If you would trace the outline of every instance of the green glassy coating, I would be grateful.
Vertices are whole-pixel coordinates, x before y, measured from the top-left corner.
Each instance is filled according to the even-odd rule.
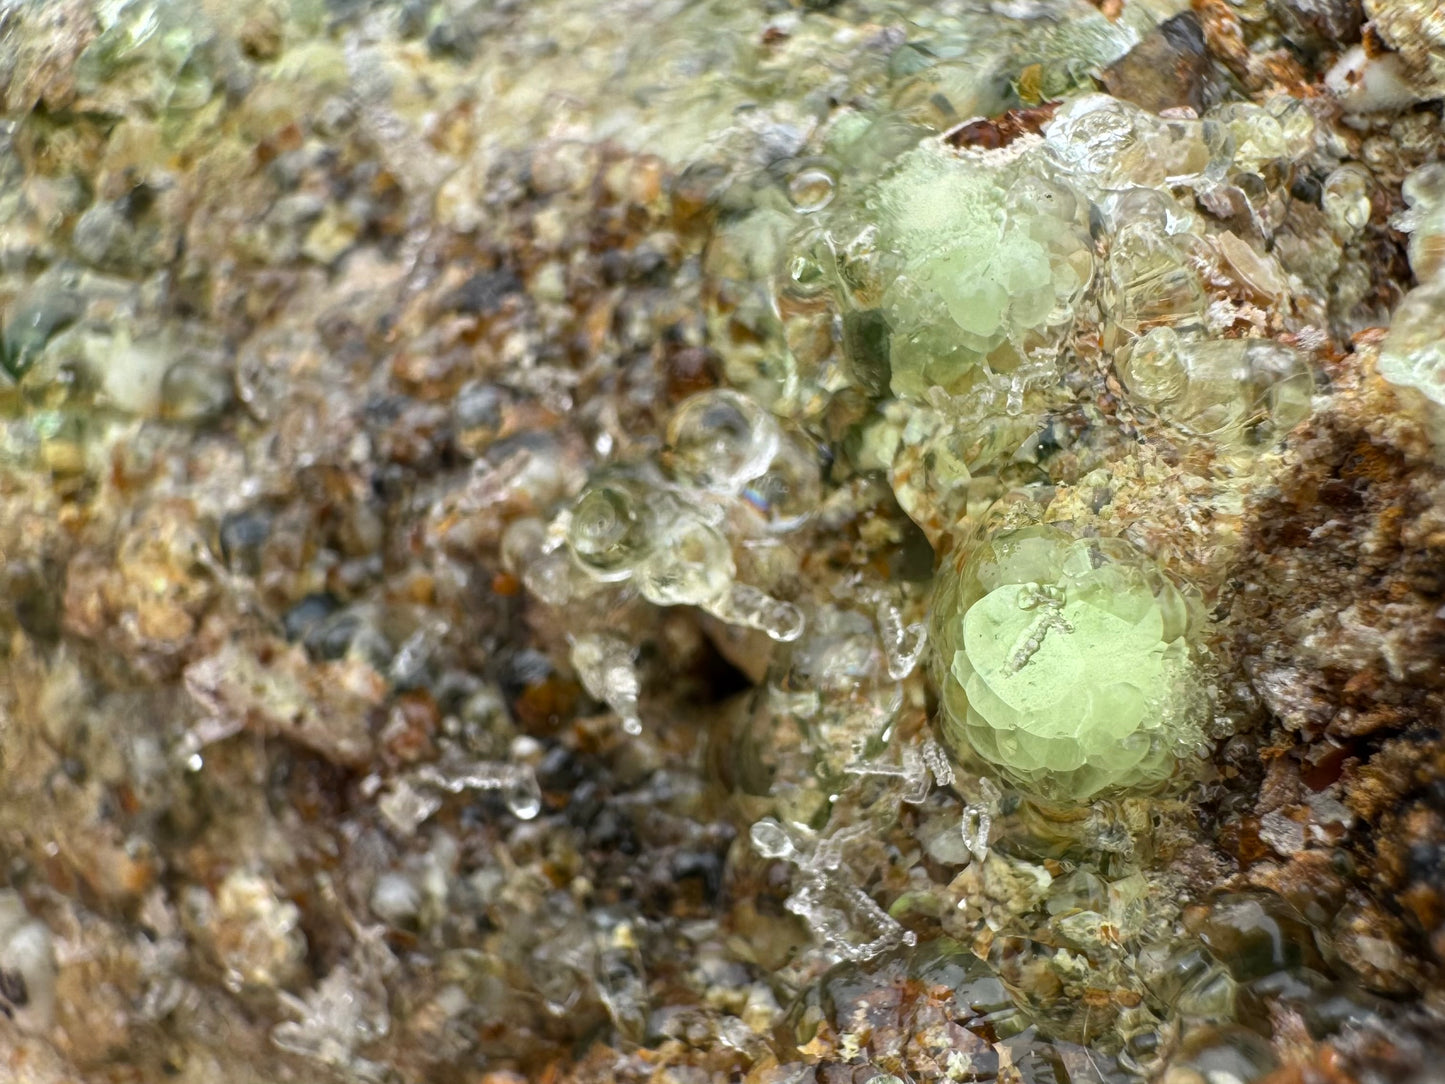
[[[1023,368],[1053,372],[1053,352],[1072,323],[1075,307],[1094,278],[1094,256],[1088,229],[1088,205],[1061,171],[1040,160],[1028,168],[956,153],[941,143],[925,142],[903,155],[878,182],[829,218],[829,245],[809,250],[808,267],[821,260],[845,315],[845,341],[856,378],[866,386],[888,384],[895,396],[922,397],[933,387],[961,393],[993,373],[1013,373]]]
[[[943,695],[943,735],[960,759],[975,755],[1000,770],[1012,783],[1047,798],[1082,801],[1104,792],[1149,787],[1170,778],[1178,758],[1198,746],[1207,709],[1191,652],[1191,633],[1198,622],[1198,604],[1129,543],[1119,539],[1075,538],[1055,527],[1039,526],[1001,532],[969,551],[962,563],[945,569],[933,605],[936,676]]]

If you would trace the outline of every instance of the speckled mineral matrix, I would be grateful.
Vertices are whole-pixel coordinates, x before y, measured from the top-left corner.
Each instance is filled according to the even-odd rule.
[[[1445,22],[1426,0],[1149,0],[485,3],[469,0],[0,0],[0,999],[4,1079],[26,1082],[703,1082],[1365,1082],[1427,1079],[1438,1063],[1445,911],[1445,666],[1441,95],[1445,90]]]

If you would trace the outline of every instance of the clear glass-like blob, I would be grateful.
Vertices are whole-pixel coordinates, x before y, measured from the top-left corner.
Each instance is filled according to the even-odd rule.
[[[591,576],[604,582],[627,579],[651,550],[652,517],[648,514],[644,496],[632,487],[621,483],[611,484],[605,482],[588,487],[572,511],[566,534],[567,545],[576,559]]]
[[[632,735],[642,731],[638,704],[640,681],[633,662],[631,645],[622,637],[609,633],[586,633],[572,638],[570,657],[572,663],[589,694],[601,700],[618,715],[624,730]]]
[[[1206,311],[1206,295],[1198,273],[1179,239],[1170,235],[1159,225],[1148,222],[1136,222],[1124,227],[1114,239],[1108,262],[1104,307],[1111,321],[1125,332],[1135,333],[1154,325],[1176,325],[1200,321]]]
[[[1127,542],[1116,539],[1076,539],[1055,528],[1042,526],[1004,532],[974,549],[962,566],[946,570],[935,603],[936,665],[944,703],[943,733],[957,755],[975,755],[1000,769],[1014,784],[1047,797],[1082,801],[1102,792],[1157,785],[1173,774],[1177,759],[1200,743],[1207,710],[1191,647],[1191,631],[1197,623],[1197,603]]]
[[[1390,331],[1382,346],[1378,372],[1391,383],[1420,391],[1437,406],[1445,405],[1445,165],[1434,162],[1418,170],[1404,181],[1403,193],[1410,209],[1398,217],[1397,226],[1410,233],[1409,262],[1420,284],[1409,292],[1393,314]]]
[[[678,515],[663,526],[647,559],[638,569],[636,582],[641,595],[657,605],[705,605],[722,600],[734,581],[735,567],[729,542],[717,529],[693,516]]]
[[[715,389],[692,396],[679,405],[669,423],[667,431],[668,465],[677,480],[721,493],[737,494],[747,482],[765,473],[778,449],[779,433],[773,417],[753,400],[737,392],[725,389]]]
[[[1312,373],[1301,351],[1267,340],[1208,340],[1187,338],[1169,327],[1155,328],[1115,354],[1116,369],[1134,401],[1186,432],[1228,442],[1248,437],[1257,443],[1282,435],[1309,415],[1314,386]]]
[[[1329,225],[1336,236],[1345,241],[1353,240],[1360,235],[1368,224],[1372,213],[1371,189],[1374,183],[1368,171],[1356,164],[1349,164],[1333,171],[1324,182],[1321,201]]]
[[[821,164],[809,164],[794,174],[788,181],[787,190],[789,199],[794,208],[801,213],[813,213],[826,207],[834,197],[837,185],[837,179],[831,170]]]
[[[794,439],[784,439],[779,442],[776,454],[764,472],[747,483],[742,492],[743,499],[766,519],[771,530],[781,533],[793,530],[802,525],[816,509],[821,496],[821,474],[817,457],[811,448]]]

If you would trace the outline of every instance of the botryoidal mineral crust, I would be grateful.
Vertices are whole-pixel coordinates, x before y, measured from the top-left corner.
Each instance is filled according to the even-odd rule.
[[[1172,777],[1179,756],[1192,756],[1203,740],[1208,708],[1190,649],[1202,622],[1199,606],[1127,542],[1118,539],[1074,538],[1054,526],[997,531],[974,548],[958,567],[944,567],[933,602],[933,648],[942,672],[936,676],[943,708],[942,733],[964,757],[975,754],[1013,783],[1055,800],[1083,802],[1107,791],[1146,788]]]
[[[421,1084],[887,1084],[954,1079],[1019,1084],[1365,1084],[1428,1080],[1440,1062],[1445,958],[1445,561],[1440,6],[1423,0],[1033,0],[1029,3],[361,0],[0,0],[0,1034],[0,1077],[26,1084]]]

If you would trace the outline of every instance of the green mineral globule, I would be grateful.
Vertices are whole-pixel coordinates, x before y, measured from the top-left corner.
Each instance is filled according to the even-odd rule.
[[[934,631],[943,697],[945,737],[962,760],[973,754],[995,766],[1014,784],[1047,798],[1084,801],[1101,793],[1153,786],[1171,777],[1178,759],[1200,743],[1206,708],[1189,642],[1197,605],[1142,554],[1119,539],[1076,539],[1051,526],[1003,532],[974,549],[961,567],[947,569],[935,600]]]
[[[1051,352],[1073,320],[1073,308],[1092,282],[1094,267],[1086,205],[1063,175],[1038,161],[1027,170],[955,153],[940,143],[927,142],[902,157],[896,167],[865,195],[861,206],[843,210],[834,228],[836,237],[857,236],[838,246],[837,272],[844,309],[869,314],[887,334],[892,393],[917,398],[936,386],[957,394],[992,372],[1013,372],[1032,361],[1047,366]]]

